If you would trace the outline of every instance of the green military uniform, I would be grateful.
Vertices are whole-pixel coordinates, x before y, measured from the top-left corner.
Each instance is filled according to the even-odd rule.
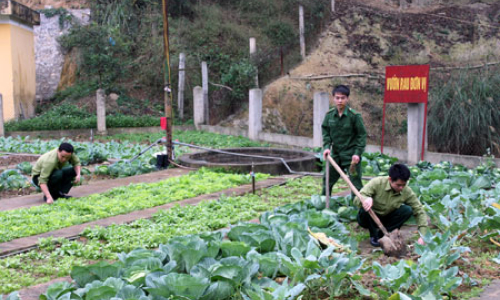
[[[46,183],[50,193],[54,200],[58,198],[63,194],[67,194],[72,186],[72,182],[76,176],[74,166],[80,166],[80,159],[73,153],[68,161],[64,163],[59,162],[58,155],[58,148],[57,148],[42,155],[37,161],[32,170],[33,182],[36,186]],[[73,165],[69,167],[68,163]]]
[[[379,216],[380,220],[389,232],[400,227],[413,215],[415,216],[418,226],[419,231],[424,235],[428,227],[427,220],[427,216],[422,205],[413,191],[407,185],[401,192],[396,193],[391,187],[387,176],[381,176],[371,180],[360,192],[364,197],[371,197],[373,200],[372,210]],[[357,196],[354,200],[354,204],[361,208],[358,214],[358,222],[363,228],[368,228],[372,237],[380,237],[380,232],[376,233],[378,228],[366,211],[362,207],[360,199]]]
[[[347,105],[341,117],[336,107],[329,110],[326,115],[322,124],[323,146],[323,150],[330,149],[332,157],[335,161],[342,169],[347,171],[349,169],[353,155],[358,155],[360,159],[366,145],[366,132],[361,115]],[[356,174],[350,174],[351,181],[358,190],[362,188],[361,162],[356,165]],[[337,171],[332,167],[330,167],[329,186],[330,191],[340,177]],[[322,194],[325,195],[325,184],[323,184],[323,189]]]

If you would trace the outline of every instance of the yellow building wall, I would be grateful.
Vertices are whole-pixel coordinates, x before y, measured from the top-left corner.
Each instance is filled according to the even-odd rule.
[[[16,118],[21,115],[27,118],[34,116],[34,110],[36,90],[36,72],[34,40],[34,34],[33,30],[26,27],[11,25],[11,36],[12,60],[14,95],[14,113],[13,118]]]
[[[0,93],[3,96],[4,120],[12,119],[14,115],[14,94],[12,61],[11,34],[11,24],[0,24]]]
[[[34,33],[28,26],[9,20],[9,22],[0,24],[0,92],[3,96],[4,121],[16,119],[21,115],[27,118],[34,115],[34,110],[36,87],[36,81],[34,43]]]

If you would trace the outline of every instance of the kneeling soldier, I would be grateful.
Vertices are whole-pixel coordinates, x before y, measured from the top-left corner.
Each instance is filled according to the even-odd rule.
[[[42,155],[37,161],[32,171],[32,178],[35,185],[40,187],[44,195],[44,201],[49,204],[53,203],[53,201],[59,198],[70,198],[71,196],[67,195],[73,184],[79,182],[81,169],[79,158],[74,153],[74,149],[72,145],[68,143],[62,143],[59,147]],[[68,162],[72,165],[73,166],[68,166]]]

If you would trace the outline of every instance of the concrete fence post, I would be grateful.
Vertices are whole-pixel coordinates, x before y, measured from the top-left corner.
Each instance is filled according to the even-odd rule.
[[[3,107],[3,96],[0,92],[0,136],[3,137],[5,136],[4,124]]]
[[[193,90],[193,113],[194,123],[196,128],[199,129],[200,125],[206,123],[205,116],[205,112],[204,95],[202,87],[198,86],[196,86]]]
[[[209,82],[208,75],[208,69],[207,62],[203,60],[202,65],[202,83],[204,103],[204,119],[206,124],[209,124],[209,90],[208,86]]]
[[[183,120],[184,116],[184,100],[185,78],[185,57],[186,59],[185,53],[180,53],[179,58],[179,72],[178,93],[178,114],[180,119]]]
[[[252,62],[256,63],[256,59],[255,57],[257,50],[256,39],[252,37],[249,39],[250,49],[250,57],[252,61]],[[259,84],[258,69],[255,76],[255,88],[259,88]]]
[[[306,58],[305,39],[305,35],[304,37],[305,32],[304,21],[304,9],[302,5],[300,5],[299,8],[299,24],[300,44],[300,52],[303,60],[304,59]]]
[[[100,89],[97,90],[96,95],[97,120],[97,130],[98,134],[106,134],[106,110],[105,106],[106,100],[105,101],[106,96],[104,90],[100,88]]]
[[[335,12],[335,0],[331,0],[331,12]]]
[[[422,147],[422,141],[424,124],[425,104],[413,103],[409,103],[407,110],[408,115],[407,126],[408,124],[407,131],[408,157],[408,164],[414,164],[418,163],[421,159]],[[427,138],[426,136],[425,147],[427,149]]]
[[[249,92],[249,123],[248,127],[249,133],[249,138],[253,140],[257,140],[260,132],[262,131],[262,101],[263,95],[261,89],[251,89]]]
[[[313,147],[323,147],[322,132],[321,126],[329,107],[329,93],[325,92],[314,92],[313,115]]]

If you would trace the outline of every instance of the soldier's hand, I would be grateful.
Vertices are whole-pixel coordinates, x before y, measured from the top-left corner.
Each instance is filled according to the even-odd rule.
[[[365,198],[362,204],[364,210],[367,212],[370,210],[373,204],[373,199],[370,197],[366,197],[368,198]]]
[[[47,204],[53,204],[54,202],[54,201],[52,197],[48,197],[46,201]]]
[[[353,155],[352,158],[352,163],[357,164],[360,162],[360,157],[357,155]]]
[[[330,156],[330,149],[326,149],[323,153],[324,158],[326,158],[329,154]]]

